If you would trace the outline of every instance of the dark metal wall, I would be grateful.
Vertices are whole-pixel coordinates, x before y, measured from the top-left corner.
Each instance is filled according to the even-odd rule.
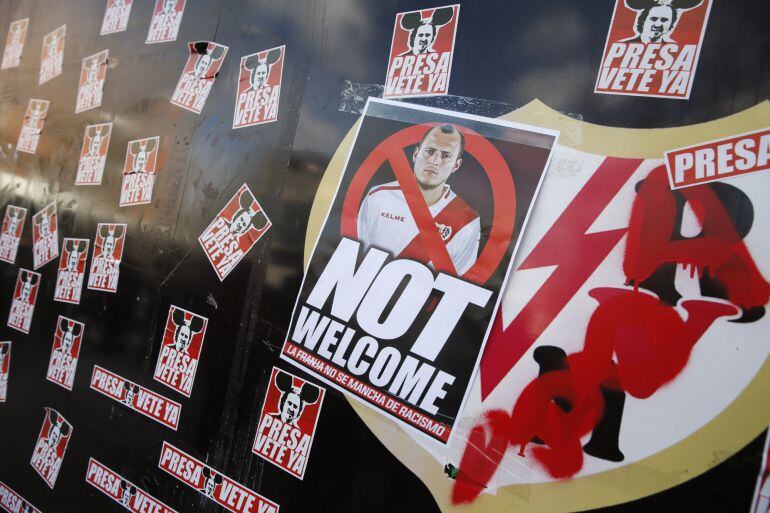
[[[94,456],[180,512],[223,510],[157,468],[161,442],[168,441],[280,504],[282,512],[334,511],[339,512],[439,511],[425,486],[384,448],[338,393],[328,390],[304,482],[295,479],[250,453],[258,415],[271,367],[275,365],[301,278],[305,232],[311,205],[323,170],[358,115],[340,109],[345,83],[382,84],[395,13],[434,5],[415,1],[296,0],[188,1],[177,42],[152,45],[144,44],[153,1],[135,0],[127,32],[100,37],[104,0],[0,1],[0,38],[13,19],[31,18],[21,67],[0,72],[0,206],[15,203],[34,212],[54,199],[58,204],[61,235],[93,239],[97,222],[127,222],[128,232],[117,295],[85,291],[79,307],[52,301],[56,264],[43,267],[43,281],[29,336],[0,326],[0,339],[14,341],[9,403],[0,405],[0,479],[44,511],[116,511],[121,509],[83,481],[88,458]],[[690,101],[680,102],[593,94],[593,87],[613,6],[610,0],[551,0],[540,2],[476,0],[463,2],[449,93],[456,96],[485,99],[491,103],[467,104],[449,98],[422,102],[497,116],[538,97],[551,107],[598,124],[644,128],[676,126],[716,119],[749,107],[770,97],[770,4],[765,0],[715,1]],[[151,377],[170,303],[209,317],[206,342],[192,398],[183,401],[180,429],[173,432],[88,389],[94,363],[156,390]],[[224,282],[218,280],[195,239],[243,182],[249,184],[274,226]],[[713,511],[747,511],[762,445],[755,443],[714,470],[680,488],[607,511],[692,511],[682,503],[719,504]],[[231,127],[239,57],[284,43],[287,51],[277,123],[234,131]],[[188,54],[187,41],[209,40],[230,46],[229,54],[200,117],[168,102]],[[159,171],[150,206],[117,208],[125,147],[130,139],[161,135]],[[76,428],[54,491],[33,473],[28,463],[46,405],[59,410]],[[71,393],[44,380],[55,324],[60,313],[87,324],[74,389]],[[109,120],[115,124],[102,186],[91,188],[73,186],[84,126]],[[82,57],[109,48],[109,63],[102,107],[75,116],[73,112]],[[37,155],[15,153],[15,144],[29,97],[52,101]],[[37,83],[42,36],[64,23],[68,24],[63,75],[40,87]],[[16,265],[0,264],[0,316],[7,311],[19,265],[31,269],[32,253],[29,224],[25,228]]]

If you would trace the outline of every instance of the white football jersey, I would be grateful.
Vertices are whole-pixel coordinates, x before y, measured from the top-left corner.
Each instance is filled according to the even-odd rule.
[[[359,213],[357,223],[358,238],[365,248],[373,246],[403,258],[408,258],[430,264],[428,254],[422,246],[421,240],[417,237],[419,230],[412,216],[400,185],[395,181],[371,188],[363,201]],[[429,209],[459,277],[465,274],[477,260],[480,236],[480,219],[478,213],[457,195],[445,184],[441,198]]]

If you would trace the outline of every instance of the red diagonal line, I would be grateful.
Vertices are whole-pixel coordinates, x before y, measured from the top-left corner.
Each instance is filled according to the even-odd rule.
[[[388,160],[404,194],[407,204],[419,231],[418,237],[422,240],[423,246],[431,261],[436,271],[445,272],[456,276],[456,271],[448,252],[441,238],[430,210],[424,199],[417,183],[412,169],[403,152],[399,149],[389,152]]]
[[[502,311],[498,310],[482,360],[480,373],[482,401],[488,396],[543,333],[618,243],[626,232],[626,228],[586,234],[590,227],[643,161],[639,159],[629,159],[608,157],[602,163],[517,270],[526,270],[549,266],[556,266],[549,277],[516,317],[508,326],[503,326]],[[582,333],[565,332],[562,337],[584,337]]]

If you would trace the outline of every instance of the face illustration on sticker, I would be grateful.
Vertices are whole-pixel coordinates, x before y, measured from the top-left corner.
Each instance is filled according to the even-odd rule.
[[[201,332],[204,326],[204,318],[193,314],[189,319],[185,319],[185,312],[180,309],[175,309],[172,315],[172,320],[175,326],[176,326],[173,339],[174,341],[174,347],[177,351],[186,352],[189,347],[194,335]]]
[[[226,52],[226,48],[222,46],[216,45],[211,49],[209,50],[209,42],[198,42],[193,45],[195,51],[198,55],[194,66],[192,72],[195,77],[201,79],[208,79],[215,78],[208,74],[208,73],[214,63],[215,63],[223,58]]]
[[[36,218],[35,221],[40,237],[44,238],[48,236],[51,232],[50,226],[51,214],[48,210],[43,211],[42,215]]]
[[[64,248],[67,254],[66,263],[66,270],[72,272],[78,272],[78,266],[82,256],[84,255],[87,250],[87,246],[86,241],[82,240],[67,239]]]
[[[97,55],[90,58],[87,64],[87,73],[86,80],[90,83],[94,83],[98,81],[98,75],[100,63],[99,55]]]
[[[126,381],[124,384],[124,389],[125,393],[122,401],[126,406],[133,407],[133,403],[135,396],[139,391],[139,386]]]
[[[120,504],[128,509],[130,507],[132,498],[136,495],[136,487],[123,479],[121,479],[120,483],[120,487],[122,492],[120,500]]]
[[[704,0],[625,0],[626,6],[630,9],[637,11],[634,29],[636,36],[625,41],[629,42],[660,43],[675,43],[671,36],[683,11],[689,10],[699,6]]]
[[[431,53],[435,52],[433,45],[438,35],[440,28],[450,22],[454,14],[454,9],[451,7],[444,7],[435,10],[430,17],[423,19],[420,12],[413,12],[404,14],[401,19],[401,27],[406,31],[410,33],[408,43],[409,49],[408,53],[416,55]]]
[[[320,391],[318,387],[306,382],[299,388],[293,386],[293,378],[288,374],[280,371],[276,374],[275,381],[276,386],[282,394],[278,404],[278,411],[273,415],[280,418],[283,423],[295,426],[300,417],[306,405],[315,403],[319,397]]]
[[[60,323],[59,327],[62,334],[61,337],[61,342],[60,351],[66,354],[70,354],[76,339],[82,332],[82,325],[77,323],[72,322],[64,318],[60,318]]]
[[[204,477],[203,487],[201,490],[202,493],[209,497],[213,497],[214,492],[217,485],[221,484],[223,480],[222,475],[211,469],[204,467],[202,472]]]
[[[22,284],[19,298],[22,302],[29,303],[31,298],[32,292],[34,288],[37,284],[39,280],[39,275],[28,271],[22,270],[21,274],[21,278]]]
[[[22,220],[25,213],[20,209],[15,207],[9,206],[9,221],[7,231],[8,234],[15,235]]]
[[[52,410],[49,410],[49,419],[50,427],[46,438],[46,442],[52,450],[56,450],[61,440],[68,435],[70,431],[70,427],[58,413]]]
[[[39,102],[34,102],[33,108],[29,116],[28,122],[28,126],[39,129],[41,124],[42,124],[44,112],[43,109],[43,104]]]
[[[250,77],[249,81],[251,89],[256,90],[266,87],[270,71],[273,65],[281,59],[281,48],[276,48],[269,51],[262,60],[256,53],[244,62],[244,67],[250,71]]]
[[[155,149],[156,143],[155,139],[148,139],[144,140],[133,141],[129,146],[129,151],[133,158],[131,173],[143,173],[147,172],[146,168],[148,160],[148,155]]]
[[[101,256],[106,259],[113,260],[115,259],[116,240],[122,238],[124,230],[122,225],[116,225],[111,230],[109,225],[104,224],[99,226],[99,234],[103,240]]]
[[[177,0],[164,0],[163,3],[163,13],[165,14],[169,14],[175,11],[177,2]]]
[[[248,232],[252,227],[259,231],[263,229],[269,221],[263,211],[257,206],[256,202],[252,202],[248,193],[245,191],[240,194],[239,201],[240,209],[234,214],[230,221],[230,231],[240,237]]]
[[[2,375],[5,364],[6,355],[7,355],[10,349],[10,343],[0,343],[0,376]]]
[[[90,142],[88,146],[88,156],[95,157],[99,156],[100,154],[102,142],[104,138],[104,126],[90,126],[87,131]]]

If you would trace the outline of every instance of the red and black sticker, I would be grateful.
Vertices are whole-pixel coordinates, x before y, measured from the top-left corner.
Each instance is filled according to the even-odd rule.
[[[25,18],[19,20],[13,21],[10,25],[2,60],[0,65],[0,69],[6,69],[18,67],[20,64],[29,24],[29,18]]]
[[[460,4],[421,10],[398,13],[396,17],[388,64],[386,81],[383,98],[392,98],[434,95],[447,95],[449,85],[460,6]]]
[[[297,478],[303,479],[310,454],[318,419],[325,395],[325,389],[302,379],[290,373],[274,367],[272,371],[265,399],[262,407],[257,431],[252,451]]]
[[[239,78],[236,89],[236,100],[233,123],[233,129],[242,128],[278,120],[278,110],[284,62],[285,46],[281,46],[241,57],[240,65]]]
[[[73,432],[73,427],[60,413],[53,409],[46,407],[44,421],[32,454],[30,464],[51,489],[54,488],[67,448]]]
[[[297,301],[281,357],[396,421],[446,445],[465,404],[520,240],[552,153],[558,133],[500,120],[370,98],[332,205],[311,258]]]
[[[30,99],[25,114],[17,143],[16,149],[22,152],[35,154],[45,122],[49,106],[49,101],[37,99]]]
[[[20,268],[18,274],[10,309],[7,325],[28,335],[30,328],[35,305],[40,285],[41,275],[33,271]]]
[[[1,481],[0,482],[0,508],[1,508],[8,513],[40,513],[42,512]]]
[[[90,388],[102,394],[115,400],[129,408],[169,428],[176,430],[178,426],[181,414],[181,405],[150,390],[109,371],[95,364],[90,383]]]
[[[33,259],[33,268],[36,270],[59,256],[58,239],[58,230],[57,207],[54,201],[32,216]]]
[[[66,23],[44,36],[42,44],[41,59],[41,64],[39,72],[39,86],[58,76],[62,73],[63,56],[66,36]]]
[[[111,136],[112,127],[112,123],[103,123],[105,124],[88,125],[85,130],[75,181],[75,185],[100,185],[101,183]]]
[[[129,141],[124,166],[119,205],[120,207],[144,204],[150,203],[157,169],[157,160],[159,149],[159,136]]]
[[[674,189],[733,178],[770,170],[770,127],[760,130],[702,143],[687,147],[666,151],[665,157],[671,188]]]
[[[54,300],[74,304],[79,304],[83,288],[88,253],[89,239],[84,239],[64,238],[62,248],[62,252],[60,257],[54,296]]]
[[[169,42],[176,40],[181,23],[186,0],[156,0],[148,33],[145,43],[147,44]]]
[[[598,93],[680,99],[688,99],[694,79],[712,0],[616,0],[615,7],[594,92]]]
[[[200,115],[217,76],[228,51],[228,47],[212,42],[200,41],[188,43],[190,53],[186,63],[171,99],[171,103]]]
[[[133,0],[106,0],[106,6],[101,28],[100,35],[106,35],[121,32],[126,30],[130,15],[131,9],[133,4]]]
[[[15,262],[26,216],[27,210],[26,208],[11,205],[7,205],[0,233],[0,260],[7,263],[14,264]]]
[[[105,82],[109,50],[104,50],[87,57],[82,60],[80,79],[77,95],[75,112],[78,113],[98,107],[102,104],[104,82]]]
[[[154,379],[187,397],[190,397],[203,345],[208,319],[171,304],[169,311],[160,350],[158,357],[154,374]]]
[[[120,265],[124,248],[127,224],[119,224],[99,223],[97,227],[87,289],[115,293],[117,290],[120,272]]]
[[[159,459],[159,467],[163,470],[226,509],[234,513],[278,513],[279,505],[254,491],[249,489],[168,443],[164,440]]]
[[[119,504],[132,513],[175,513],[177,512],[105,465],[90,457],[86,473],[85,481]]]
[[[12,344],[10,341],[0,341],[0,402],[6,402],[10,369],[11,348]]]
[[[46,376],[48,380],[61,386],[68,390],[72,390],[84,333],[85,324],[60,315],[57,320],[52,349]]]
[[[224,279],[246,255],[271,226],[271,222],[247,185],[243,184],[231,199],[199,237],[198,240],[220,280]]]

